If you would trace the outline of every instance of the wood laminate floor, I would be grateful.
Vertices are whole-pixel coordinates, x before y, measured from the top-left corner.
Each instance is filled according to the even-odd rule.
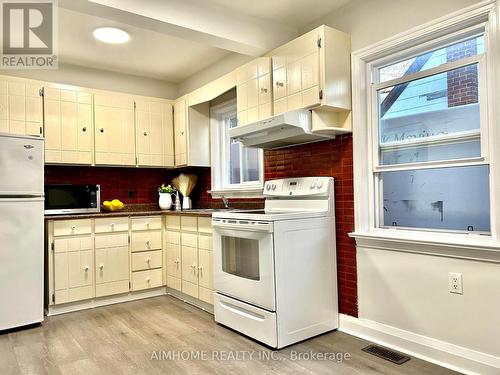
[[[42,326],[0,334],[0,374],[72,374],[114,374],[260,374],[407,374],[418,375],[437,374],[441,375],[457,373],[415,358],[399,366],[360,351],[367,342],[337,331],[331,332],[275,352],[233,331],[215,323],[212,315],[168,296],[163,296],[46,318]],[[351,359],[340,362],[329,360],[313,360],[308,357],[314,353],[350,353]]]

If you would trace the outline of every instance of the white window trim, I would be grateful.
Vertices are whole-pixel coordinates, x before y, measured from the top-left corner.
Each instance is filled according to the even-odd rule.
[[[211,144],[211,166],[212,188],[209,192],[213,198],[220,198],[223,196],[227,198],[251,198],[262,197],[264,177],[264,161],[263,150],[259,151],[260,174],[258,182],[244,182],[233,186],[224,184],[228,173],[227,168],[221,169],[220,166],[225,164],[221,160],[227,152],[226,148],[226,144],[221,144],[217,141],[212,141]],[[229,112],[237,104],[235,99],[225,102],[211,108],[210,115],[211,138],[217,140],[221,139],[219,121],[215,116],[213,112]]]
[[[371,96],[372,63],[383,64],[385,57],[401,53],[401,60],[411,52],[415,56],[419,51],[428,50],[434,45],[438,46],[461,31],[472,34],[479,28],[485,28],[485,40],[488,46],[486,62],[488,77],[485,81],[489,106],[487,110],[485,122],[488,127],[486,140],[489,150],[500,150],[500,127],[493,124],[500,124],[499,96],[495,91],[495,87],[500,87],[500,7],[494,0],[487,0],[463,9],[352,53],[352,74],[354,181],[355,231],[349,235],[356,238],[358,246],[368,246],[378,248],[388,242],[399,244],[410,241],[417,245],[410,251],[427,253],[431,244],[440,244],[439,249],[446,249],[448,257],[451,253],[459,256],[458,249],[500,251],[500,193],[500,152],[495,151],[489,155],[490,177],[491,236],[464,233],[458,234],[442,232],[408,230],[376,227],[376,186],[372,179],[374,168],[373,158],[366,158],[367,153],[372,156],[376,152],[372,141],[375,134],[370,134],[371,108],[373,102]],[[464,160],[464,164],[484,164],[485,160]]]

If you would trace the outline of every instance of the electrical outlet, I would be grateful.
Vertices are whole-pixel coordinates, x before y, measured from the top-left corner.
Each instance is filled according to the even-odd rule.
[[[449,291],[450,293],[459,294],[463,294],[462,273],[450,272],[449,275]]]

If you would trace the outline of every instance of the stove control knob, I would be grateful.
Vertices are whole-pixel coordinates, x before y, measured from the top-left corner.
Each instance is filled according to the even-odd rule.
[[[272,184],[272,189],[273,191],[276,190],[276,184]]]
[[[313,182],[310,186],[310,188],[311,190],[315,188],[316,186],[316,182]]]
[[[317,189],[321,189],[323,187],[323,183],[320,181],[319,183],[318,181],[317,188]]]
[[[271,188],[271,185],[267,184],[269,185],[266,185],[266,189],[268,192]]]

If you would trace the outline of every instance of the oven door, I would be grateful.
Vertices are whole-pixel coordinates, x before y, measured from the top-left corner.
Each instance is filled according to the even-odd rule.
[[[217,292],[271,311],[275,311],[274,247],[273,240],[273,223],[257,223],[246,221],[219,219],[213,218],[214,261],[214,287]]]

